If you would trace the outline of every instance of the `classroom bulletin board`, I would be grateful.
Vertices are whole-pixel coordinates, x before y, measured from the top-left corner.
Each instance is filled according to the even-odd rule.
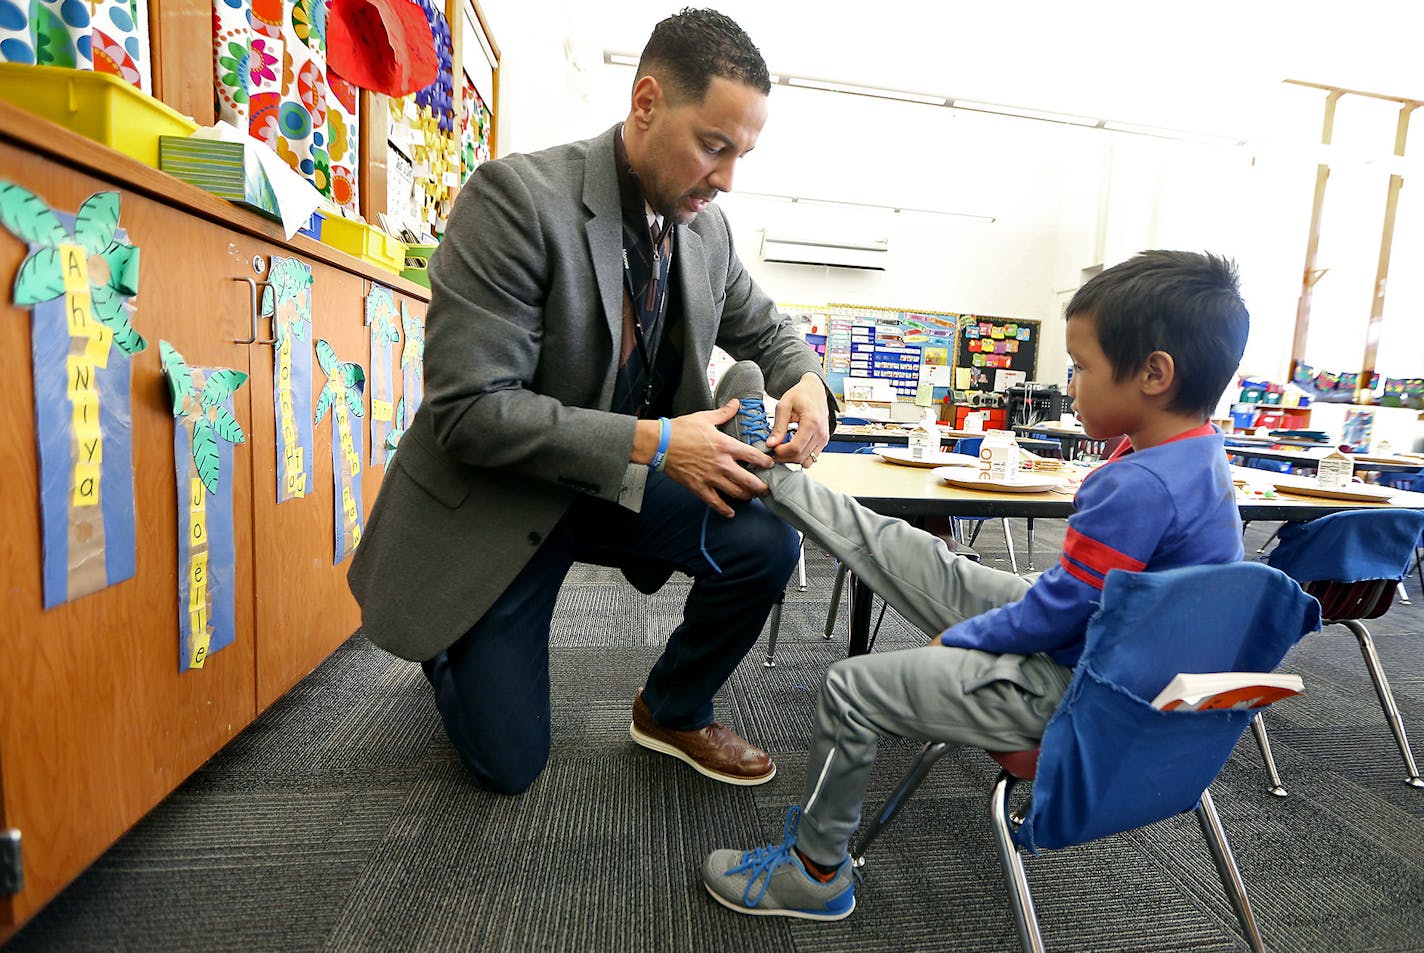
[[[954,377],[954,390],[1000,390],[1004,379],[1016,380],[1021,372],[1028,381],[1035,380],[1039,321],[999,317],[963,315],[958,335]],[[1001,371],[1012,372],[1012,376],[997,373]]]

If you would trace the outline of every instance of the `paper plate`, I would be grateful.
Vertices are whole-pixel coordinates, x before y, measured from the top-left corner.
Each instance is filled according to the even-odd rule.
[[[1367,484],[1351,484],[1347,487],[1329,488],[1302,481],[1298,483],[1279,481],[1273,484],[1278,492],[1330,499],[1359,502],[1387,502],[1400,492],[1399,490]]]
[[[1050,492],[1062,485],[1062,480],[1052,480],[1020,474],[1017,479],[1010,481],[999,479],[981,479],[981,471],[976,467],[956,466],[934,468],[932,474],[947,484],[961,488],[997,492],[1030,493]]]
[[[908,447],[879,447],[874,452],[885,462],[900,465],[927,468],[946,466],[977,466],[978,458],[973,455],[939,451],[927,453],[919,460],[914,459]]]

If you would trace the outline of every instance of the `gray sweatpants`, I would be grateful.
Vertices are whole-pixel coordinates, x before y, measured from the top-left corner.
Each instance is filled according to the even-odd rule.
[[[998,654],[931,644],[925,647],[846,658],[830,667],[819,696],[797,844],[812,861],[831,867],[847,855],[849,840],[859,825],[862,804],[879,734],[938,741],[1002,751],[1029,749],[1038,743],[1071,678],[1071,670],[1042,655]],[[931,637],[959,622],[1024,597],[1029,581],[951,553],[944,541],[897,518],[881,516],[798,471],[780,464],[759,473],[772,490],[762,500],[778,515],[826,549],[917,628]]]

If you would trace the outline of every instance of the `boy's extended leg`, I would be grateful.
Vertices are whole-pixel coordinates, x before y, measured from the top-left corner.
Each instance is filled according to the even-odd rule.
[[[826,549],[915,626],[931,636],[988,610],[1020,600],[1030,587],[1030,582],[1012,573],[990,568],[951,552],[943,540],[898,518],[882,516],[857,503],[852,497],[827,488],[805,472],[779,464],[768,471],[757,471],[772,491],[762,500],[772,511]]]

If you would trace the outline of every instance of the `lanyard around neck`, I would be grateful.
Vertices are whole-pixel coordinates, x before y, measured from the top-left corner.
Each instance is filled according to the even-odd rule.
[[[667,280],[669,276],[672,222],[666,220],[660,233],[653,235],[651,269],[644,296],[640,302],[631,269],[627,247],[623,248],[623,265],[626,284],[632,306],[633,330],[636,348],[643,363],[646,380],[640,408],[645,409],[652,403],[654,387],[653,358],[659,349],[656,341],[650,354],[643,319],[648,318],[650,327],[661,327],[667,304]]]

